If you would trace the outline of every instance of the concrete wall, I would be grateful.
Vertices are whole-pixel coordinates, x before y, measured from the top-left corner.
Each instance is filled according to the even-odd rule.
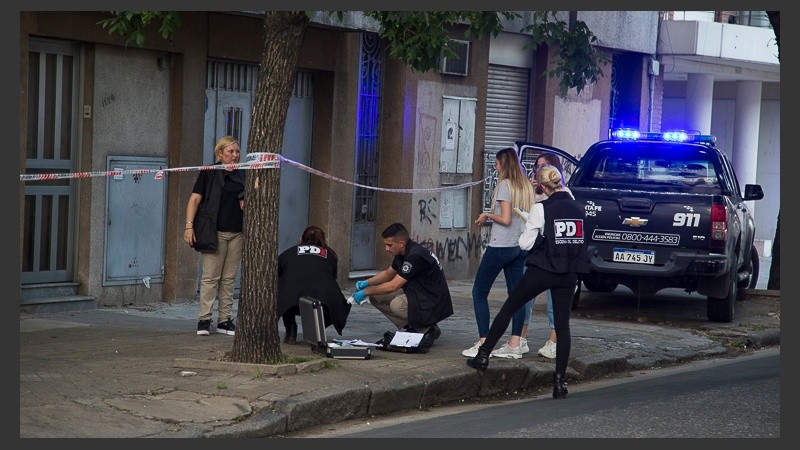
[[[160,52],[101,45],[96,48],[94,62],[94,100],[92,104],[93,116],[93,148],[91,160],[92,170],[99,171],[107,170],[107,156],[151,156],[162,157],[166,155],[168,142],[170,71],[159,69],[157,62]],[[88,288],[90,292],[103,292],[103,304],[114,305],[159,301],[162,297],[161,284],[152,284],[149,289],[141,284],[103,287],[105,252],[106,207],[107,179],[102,177],[91,178],[93,189],[91,204],[83,204],[82,212],[90,214],[91,236]],[[159,233],[163,231],[158,224],[153,224],[153,233]],[[111,241],[108,248],[113,249]]]
[[[602,47],[611,48],[618,50],[649,54],[656,53],[658,24],[658,11],[578,11],[578,20],[584,21],[589,29],[598,39],[597,45]]]

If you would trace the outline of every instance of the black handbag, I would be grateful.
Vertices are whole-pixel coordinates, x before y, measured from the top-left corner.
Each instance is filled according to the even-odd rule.
[[[196,251],[203,253],[216,253],[217,249],[217,232],[215,223],[210,214],[207,213],[205,206],[202,202],[195,215],[193,226],[195,234],[195,243],[193,247]]]
[[[203,253],[216,253],[218,241],[217,241],[216,218],[208,211],[209,203],[212,193],[212,186],[217,175],[217,171],[213,171],[208,175],[209,177],[205,186],[205,191],[201,202],[198,207],[193,223],[195,234],[195,244],[193,248],[197,251]]]

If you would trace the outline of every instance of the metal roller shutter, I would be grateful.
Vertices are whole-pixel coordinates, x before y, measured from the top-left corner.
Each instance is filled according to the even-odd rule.
[[[512,146],[516,140],[526,140],[528,127],[529,81],[530,70],[526,68],[518,68],[490,65],[488,73],[488,87],[486,113],[486,123],[484,151],[493,154],[503,148]]]

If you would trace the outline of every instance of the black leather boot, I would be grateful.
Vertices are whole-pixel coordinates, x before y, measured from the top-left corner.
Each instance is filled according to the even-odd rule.
[[[467,365],[480,371],[484,371],[487,369],[490,355],[490,351],[486,350],[482,347],[479,347],[478,352],[475,357],[467,359]]]
[[[298,328],[296,324],[295,325],[291,325],[286,328],[286,335],[284,341],[284,343],[292,345],[294,345],[298,342],[296,341],[297,337],[297,332]]]
[[[553,378],[553,398],[558,399],[565,399],[568,393],[566,379],[564,374],[554,373]]]

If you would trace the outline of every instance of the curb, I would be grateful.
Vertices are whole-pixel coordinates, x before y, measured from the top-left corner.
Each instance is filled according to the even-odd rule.
[[[456,369],[432,379],[381,380],[367,385],[353,384],[340,386],[333,390],[308,392],[277,402],[272,408],[258,411],[241,423],[221,427],[200,435],[209,438],[262,437],[279,437],[284,434],[316,426],[336,423],[348,420],[454,404],[468,400],[551,387],[553,364],[536,361],[525,362],[514,360],[492,365],[482,374],[471,369]],[[726,347],[719,345],[697,352],[689,352],[669,358],[637,358],[627,359],[623,356],[606,355],[591,355],[572,358],[567,371],[568,381],[584,381],[635,370],[642,370],[705,358],[719,357],[730,353]],[[744,337],[754,348],[780,345],[779,330],[763,330]],[[174,437],[195,437],[186,434]]]

